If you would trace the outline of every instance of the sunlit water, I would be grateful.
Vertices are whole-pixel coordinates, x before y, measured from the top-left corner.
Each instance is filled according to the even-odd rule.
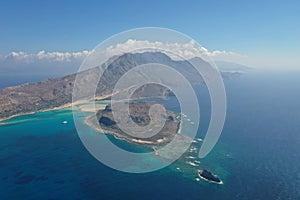
[[[195,152],[187,152],[179,160],[168,167],[155,172],[144,174],[130,174],[117,171],[109,168],[99,162],[91,156],[82,144],[77,134],[73,121],[71,110],[67,109],[56,111],[52,111],[19,117],[6,121],[4,125],[0,126],[0,199],[300,199],[300,155],[299,151],[300,141],[300,73],[284,72],[253,72],[225,81],[228,101],[227,119],[220,140],[212,152],[205,158],[200,161],[200,166],[192,166],[186,162],[198,160]],[[206,93],[200,93],[201,125],[197,137],[203,138],[209,119],[209,100]],[[224,185],[218,185],[196,180],[198,169],[207,169],[218,175],[223,181]],[[123,141],[113,141],[129,149],[137,149],[142,148]],[[166,106],[174,111],[178,111],[176,104],[170,103]],[[149,162],[163,162],[158,158],[149,158]],[[202,142],[192,144],[198,148]]]

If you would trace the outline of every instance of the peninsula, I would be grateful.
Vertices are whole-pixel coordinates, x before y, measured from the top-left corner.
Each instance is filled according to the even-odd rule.
[[[64,77],[48,79],[37,83],[29,83],[17,86],[13,86],[1,89],[0,90],[0,121],[15,116],[32,113],[69,106],[72,102],[72,93],[77,74],[72,74]],[[95,76],[103,66],[108,66],[102,77],[96,90],[95,98],[107,96],[107,97],[111,96],[113,88],[116,83],[126,72],[135,67],[143,64],[154,63],[158,63],[173,67],[175,69],[189,80],[193,84],[203,84],[203,79],[202,78],[193,67],[188,60],[184,61],[179,61],[173,60],[165,54],[160,52],[147,52],[143,53],[126,53],[113,60],[113,62],[106,62],[85,71],[77,72],[80,73],[84,73],[86,80],[90,80],[96,77]],[[140,89],[139,97],[165,97],[171,92],[160,87],[151,87],[151,91],[146,87]],[[209,69],[211,66],[206,62],[200,58],[194,58],[193,61],[198,63],[205,70]],[[230,77],[237,74],[226,71],[221,72],[223,77]],[[147,92],[144,92],[146,88]]]

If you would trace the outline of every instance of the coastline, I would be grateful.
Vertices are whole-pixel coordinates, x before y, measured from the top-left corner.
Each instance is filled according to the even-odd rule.
[[[6,120],[13,119],[13,118],[22,116],[27,115],[32,115],[38,113],[46,112],[51,111],[63,109],[72,107],[72,103],[68,103],[57,107],[45,109],[37,111],[22,113],[17,114],[4,118],[0,118],[0,122],[2,122]],[[1,127],[1,123],[0,125]]]
[[[90,101],[92,100],[82,100],[80,101],[67,103],[60,106],[45,109],[36,111],[21,113],[15,114],[8,117],[0,118],[0,122],[1,122],[18,117],[26,115],[32,115],[38,113],[46,112],[51,111],[63,109],[70,108],[74,105],[79,105],[77,104],[85,103]],[[111,94],[107,95],[106,95],[95,97],[94,101],[101,101],[106,99],[112,96],[111,95]],[[0,126],[2,125],[6,125],[4,124],[0,124]]]
[[[120,139],[125,140],[128,142],[141,145],[146,145],[150,146],[157,145],[161,145],[169,141],[168,138],[164,138],[158,139],[155,141],[149,141],[145,140],[126,137],[126,136],[113,131],[107,130],[102,130],[94,124],[98,122],[95,121],[95,116],[93,115],[89,115],[91,116],[87,116],[84,120],[84,123],[95,131],[102,134],[108,134],[113,135],[116,139]],[[28,115],[32,115],[37,113],[41,113],[45,112],[70,108],[75,105],[78,105],[78,109],[83,112],[93,112],[94,108],[95,107],[91,108],[87,106],[84,106],[80,107],[80,104],[84,104],[89,102],[92,100],[82,100],[72,103],[67,103],[63,105],[56,107],[41,110],[32,112],[21,113],[17,114],[4,118],[0,118],[0,127],[1,126],[5,125],[7,123],[1,123],[7,120],[22,116]],[[104,96],[99,96],[94,98],[94,100],[99,102],[104,101],[108,98],[112,96],[110,95],[102,95]],[[180,124],[178,124],[177,130],[175,134],[181,135],[180,134]],[[105,104],[104,104],[97,108],[97,110],[101,110],[105,109]]]

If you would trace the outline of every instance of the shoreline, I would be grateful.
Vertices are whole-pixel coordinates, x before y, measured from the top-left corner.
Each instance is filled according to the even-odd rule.
[[[127,141],[127,142],[136,144],[141,145],[151,146],[151,147],[164,144],[164,143],[168,142],[168,139],[166,138],[159,139],[155,141],[148,141],[140,139],[130,138],[127,137],[121,134],[117,133],[113,131],[101,129],[94,125],[95,121],[93,122],[95,116],[91,115],[84,118],[84,124],[91,128],[95,131],[102,134],[109,134],[113,136],[117,139],[119,139]],[[91,100],[82,100],[75,102],[67,103],[60,106],[55,107],[41,110],[37,111],[22,113],[17,114],[4,118],[0,118],[0,126],[7,124],[4,121],[12,119],[18,117],[28,115],[32,115],[37,113],[41,113],[51,111],[60,110],[68,108],[72,108],[74,105],[78,105],[90,102],[93,100],[89,99]],[[94,98],[94,101],[100,101],[98,102],[104,101],[108,98],[111,97],[111,93],[110,95],[106,95],[100,96]],[[79,105],[79,110],[83,112],[92,112],[88,109],[84,108],[80,108],[80,106]],[[181,135],[180,134],[180,124],[178,124],[177,130],[175,134]],[[98,111],[105,108],[105,105],[104,107],[100,109],[98,107]]]
[[[72,103],[68,103],[57,107],[45,109],[42,110],[29,112],[16,114],[5,118],[0,118],[0,122],[1,122],[11,119],[22,116],[28,115],[32,115],[37,113],[41,113],[50,111],[59,110],[72,107]],[[1,127],[1,123],[0,125]]]
[[[85,103],[90,101],[92,100],[82,100],[80,101],[67,103],[60,106],[45,109],[36,111],[21,113],[12,115],[8,117],[0,118],[0,122],[1,122],[12,119],[18,117],[28,115],[32,115],[37,113],[41,113],[50,111],[59,110],[63,109],[70,108],[74,105],[80,104],[81,103]],[[94,101],[101,101],[106,99],[112,96],[110,95],[102,95],[104,96],[95,97]],[[1,123],[0,125],[1,127]]]

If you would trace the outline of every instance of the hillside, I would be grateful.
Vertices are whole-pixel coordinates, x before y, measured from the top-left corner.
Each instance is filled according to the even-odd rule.
[[[9,87],[0,90],[0,119],[6,118],[15,115],[26,113],[35,112],[47,109],[50,109],[61,106],[72,102],[72,93],[76,74],[72,74],[61,78],[48,79],[37,83],[24,84],[19,86]],[[145,52],[147,53],[125,54],[120,56],[111,63],[104,63],[101,67],[108,65],[107,69],[104,73],[99,83],[96,94],[97,96],[110,95],[115,84],[124,73],[138,65],[150,63],[158,63],[167,65],[173,67],[186,77],[191,83],[196,84],[202,83],[202,79],[188,61],[175,61],[163,53],[155,52]],[[155,87],[151,87],[151,91],[150,93],[146,86],[142,88],[141,87],[139,96],[164,96],[168,94],[165,88],[161,90],[160,86]],[[85,73],[87,81],[92,78],[101,69],[99,66],[79,73]],[[197,58],[203,67],[209,67],[208,63],[199,58]],[[228,76],[228,71],[225,75]]]

